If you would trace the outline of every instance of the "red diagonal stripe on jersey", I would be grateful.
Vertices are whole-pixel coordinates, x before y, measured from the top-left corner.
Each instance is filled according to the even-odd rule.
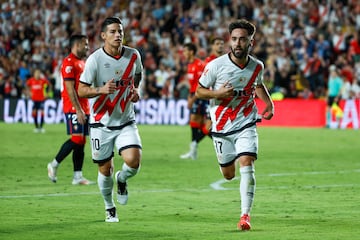
[[[221,114],[227,105],[230,103],[231,99],[224,99],[220,104],[215,113],[216,121],[221,117],[216,126],[217,131],[218,131],[222,130],[226,123],[229,118],[231,120],[229,121],[234,121],[237,115],[240,110],[248,101],[250,97],[251,96],[244,96],[246,97],[241,97],[241,100],[235,109],[230,108],[230,107],[226,109],[226,110],[222,115]],[[258,64],[255,68],[255,69],[249,81],[245,87],[244,89],[247,93],[247,90],[252,88],[252,86],[255,81],[258,74],[261,70],[262,68],[260,64]],[[253,101],[250,105],[245,108],[244,107],[243,113],[245,117],[250,113],[254,104],[254,102]]]
[[[228,104],[231,102],[231,98],[226,98],[228,99],[224,99],[217,108],[215,112],[216,122],[219,119],[220,115]],[[222,130],[229,116],[229,109],[227,109],[222,116],[222,117],[218,122],[216,126],[217,131]]]
[[[134,64],[137,58],[137,56],[136,54],[132,54],[129,64],[126,70],[123,75],[122,79],[131,81],[133,79],[129,79],[129,76],[133,67]],[[129,95],[124,99],[122,99],[120,103],[120,106],[121,108],[123,112],[127,103],[131,97],[131,94],[127,94]],[[120,90],[119,94],[122,95],[126,89],[126,87],[125,87],[121,89]],[[133,83],[132,83],[130,88],[130,92],[133,87]],[[126,85],[127,86],[128,86],[127,82]]]
[[[103,95],[95,102],[94,107],[94,112],[96,112],[98,108],[102,105],[102,106],[102,108],[97,113],[95,117],[95,121],[99,121],[104,115],[107,111],[108,111],[110,115],[111,115],[117,103],[126,90],[128,85],[126,83],[125,86],[120,86],[116,89],[119,90],[119,91],[115,97],[113,101],[112,102],[109,98],[105,98],[107,97],[107,95]],[[123,75],[121,79],[122,80],[126,80],[128,79],[136,59],[137,59],[137,55],[133,54]],[[131,96],[130,97],[130,93],[129,96],[123,100],[120,103],[122,111],[123,111],[127,103]],[[107,100],[106,101],[104,105],[101,104],[103,103],[105,99]]]
[[[262,69],[262,66],[259,64],[258,64],[255,69],[251,78],[249,82],[245,88],[245,90],[247,89],[251,89],[251,88],[257,77],[259,73]],[[244,107],[243,113],[245,117],[250,113],[253,107],[254,103],[254,101],[250,104],[245,109]],[[246,102],[248,102],[248,100],[250,97],[251,96],[247,96]],[[243,104],[245,104],[244,102]]]

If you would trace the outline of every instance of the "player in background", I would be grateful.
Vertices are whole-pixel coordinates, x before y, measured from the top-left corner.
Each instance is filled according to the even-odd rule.
[[[220,37],[214,37],[211,41],[211,48],[209,56],[205,59],[204,64],[205,62],[205,66],[211,61],[220,56],[223,54],[224,54],[224,39]],[[212,122],[210,117],[209,108],[210,107],[207,107],[206,112],[206,116],[204,122],[205,128],[203,129],[207,129],[207,134],[210,138],[211,136],[211,128]]]
[[[237,226],[241,230],[250,230],[250,211],[253,203],[256,185],[255,178],[255,167],[254,163],[257,158],[258,150],[258,136],[256,126],[258,119],[258,111],[255,101],[255,94],[267,105],[262,112],[261,117],[267,120],[272,119],[274,112],[274,106],[269,94],[263,82],[263,73],[264,67],[263,63],[249,54],[253,44],[256,27],[251,23],[245,20],[240,20],[229,24],[230,41],[230,53],[220,56],[209,63],[206,67],[199,81],[199,85],[196,92],[198,98],[210,99],[210,112],[212,123],[212,138],[219,165],[222,173],[225,179],[230,180],[234,178],[236,173],[236,161],[240,166],[240,186],[241,208],[240,219]]]
[[[90,55],[86,62],[84,71],[80,78],[80,83],[78,91],[80,97],[85,97],[90,98],[90,132],[92,155],[93,162],[98,164],[98,185],[105,204],[106,222],[119,222],[118,217],[113,199],[113,175],[114,169],[113,160],[115,147],[124,161],[121,170],[115,173],[115,177],[117,185],[117,199],[120,204],[126,204],[128,199],[127,180],[135,175],[139,172],[142,150],[142,145],[137,126],[135,122],[134,102],[139,100],[138,88],[143,76],[143,67],[139,53],[136,49],[123,45],[124,35],[124,28],[120,19],[115,17],[109,17],[104,20],[101,26],[101,38],[104,42],[104,46],[98,49]]]
[[[180,158],[185,159],[189,158],[194,160],[197,159],[197,147],[199,142],[210,132],[206,129],[204,120],[206,115],[206,111],[208,104],[208,100],[200,99],[196,98],[195,93],[198,83],[198,81],[204,68],[204,62],[200,59],[196,57],[197,49],[196,45],[193,43],[187,43],[184,45],[184,49],[183,53],[188,64],[187,67],[187,72],[186,76],[190,86],[188,98],[188,107],[190,110],[190,118],[189,123],[191,130],[191,136],[190,151],[180,156]]]
[[[51,87],[52,87],[50,82],[44,77],[40,70],[41,69],[35,69],[32,77],[27,80],[26,85],[27,91],[26,91],[31,100],[33,101],[32,116],[34,120],[35,127],[34,132],[37,133],[42,132],[40,133],[45,133],[45,129],[43,128],[44,122],[44,104],[47,97],[47,91],[50,91]],[[39,123],[38,114],[40,114],[40,121]]]
[[[65,115],[65,120],[67,128],[67,133],[71,137],[63,143],[59,151],[53,160],[53,161],[47,164],[49,179],[53,182],[57,182],[57,170],[61,162],[72,152],[73,169],[74,173],[72,183],[74,185],[88,185],[93,183],[82,176],[82,169],[84,161],[84,150],[89,127],[88,120],[90,112],[88,100],[87,98],[79,98],[77,92],[80,76],[84,68],[85,62],[84,60],[89,49],[88,39],[86,35],[75,34],[70,37],[69,43],[71,51],[69,55],[65,57],[62,63],[61,69],[62,85],[61,94],[63,106],[63,111]]]
[[[211,61],[220,56],[224,53],[224,39],[220,37],[214,37],[211,41],[211,48],[209,56],[206,58],[204,62],[206,66],[210,61]]]

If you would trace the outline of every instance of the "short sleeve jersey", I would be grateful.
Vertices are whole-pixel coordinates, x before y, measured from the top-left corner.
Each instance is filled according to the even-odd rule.
[[[188,64],[187,69],[187,75],[190,87],[189,93],[194,94],[198,85],[198,82],[201,75],[204,69],[204,64],[200,59],[196,58],[195,58],[193,62]]]
[[[82,59],[77,58],[74,54],[70,53],[62,62],[61,71],[62,82],[61,95],[63,102],[63,109],[64,113],[76,113],[76,109],[74,108],[69,96],[69,95],[65,86],[65,81],[74,81],[74,85],[77,96],[81,107],[86,114],[90,114],[90,110],[89,103],[87,98],[80,98],[77,93],[79,82],[80,76],[83,71],[85,63]]]
[[[31,99],[34,101],[45,101],[46,97],[46,87],[50,84],[48,80],[44,78],[36,79],[33,77],[29,79],[26,84],[30,88],[31,94]]]
[[[106,126],[120,126],[125,123],[135,120],[134,104],[130,101],[131,97],[131,92],[134,87],[134,80],[135,74],[142,73],[143,67],[139,53],[136,49],[125,46],[123,46],[122,52],[120,58],[116,58],[107,54],[103,48],[99,48],[89,56],[85,64],[84,70],[80,78],[80,82],[96,87],[100,87],[106,84],[109,80],[114,79],[116,86],[116,91],[112,94],[103,94],[89,99],[90,107],[90,123],[101,123]]]
[[[214,90],[219,89],[227,80],[234,88],[234,93],[233,97],[224,99],[210,99],[210,114],[212,122],[212,131],[219,133],[226,133],[238,130],[247,124],[256,121],[258,111],[254,100],[255,98],[255,87],[263,82],[263,72],[264,66],[262,62],[251,56],[249,56],[249,60],[245,67],[241,68],[231,60],[229,54],[225,54],[213,60],[207,64],[201,77],[199,83],[202,87],[211,88]]]

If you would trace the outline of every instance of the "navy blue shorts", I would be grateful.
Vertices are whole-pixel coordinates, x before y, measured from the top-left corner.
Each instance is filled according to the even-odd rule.
[[[192,106],[191,110],[190,111],[191,114],[196,114],[206,116],[208,115],[208,108],[209,102],[208,100],[200,99],[196,99]]]
[[[33,107],[34,111],[35,109],[38,110],[44,110],[44,101],[33,101]]]
[[[84,136],[88,136],[89,134],[89,115],[86,116],[86,121],[84,125],[79,124],[77,120],[77,116],[76,113],[65,113],[65,120],[67,127],[67,133],[68,135],[77,134],[81,134]]]

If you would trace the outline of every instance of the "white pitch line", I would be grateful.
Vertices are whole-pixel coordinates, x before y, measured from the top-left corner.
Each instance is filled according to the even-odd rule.
[[[329,172],[323,171],[324,172],[316,171],[312,172],[286,173],[280,173],[260,174],[256,176],[260,177],[259,176],[277,177],[288,176],[309,175],[321,175],[328,174],[326,175],[355,173],[360,172],[360,169],[354,169],[356,170],[342,171],[327,171]],[[211,184],[210,183],[210,187],[215,190],[230,190],[239,189],[237,188],[227,188],[222,186],[222,185],[231,181],[225,179],[221,179]],[[355,187],[360,185],[358,184],[347,184],[343,185],[336,185],[308,186],[303,186],[303,188],[314,188],[345,187]],[[291,187],[289,186],[277,186],[273,187],[269,186],[271,187],[257,187],[257,189],[286,189]],[[241,177],[235,177],[232,181],[237,180]]]
[[[72,193],[57,193],[37,194],[16,195],[5,195],[1,196],[0,194],[0,199],[9,199],[24,198],[45,197],[66,197],[70,196],[89,195],[100,195],[100,192],[76,192]],[[150,190],[152,189],[146,190],[137,190],[131,191],[134,193],[156,193],[177,192],[201,192],[212,191],[214,190],[209,188],[205,189],[197,189],[193,188],[195,189],[156,189]]]
[[[205,192],[215,190],[238,190],[238,188],[234,188],[224,187],[222,185],[231,181],[225,179],[221,179],[209,185],[212,188],[200,189],[160,189],[134,190],[134,193],[154,193],[177,192]],[[0,199],[10,199],[23,198],[46,197],[63,197],[85,195],[99,195],[99,192],[76,192],[74,193],[55,193],[39,194],[17,195],[0,195]],[[343,174],[354,173],[360,172],[360,169],[354,169],[356,170],[344,171],[319,172],[317,171],[311,172],[289,173],[280,173],[260,174],[256,176],[280,177],[285,176],[308,175],[333,174]],[[360,187],[360,184],[341,184],[339,185],[336,184],[332,185],[317,185],[300,186],[298,187],[306,189],[319,188],[327,188],[350,187]],[[257,186],[257,189],[285,189],[292,188],[295,186]],[[239,180],[239,177],[235,177],[232,181]]]

